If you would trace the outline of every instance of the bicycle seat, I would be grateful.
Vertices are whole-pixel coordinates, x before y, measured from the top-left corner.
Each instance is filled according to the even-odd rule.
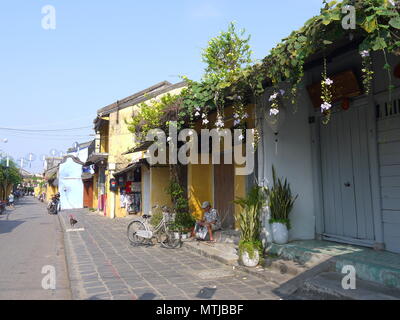
[[[145,219],[147,219],[151,218],[151,215],[145,215],[147,214],[141,216]]]

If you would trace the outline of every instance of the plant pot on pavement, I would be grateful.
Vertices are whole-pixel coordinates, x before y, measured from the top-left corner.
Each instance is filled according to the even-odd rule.
[[[241,260],[244,266],[249,267],[256,267],[259,263],[260,258],[259,256],[259,252],[256,250],[254,250],[253,257],[250,257],[250,255],[247,251],[243,251],[241,255]]]
[[[271,226],[273,242],[277,244],[284,244],[288,243],[288,237],[289,237],[288,233],[288,229],[286,224],[285,223],[275,222],[276,223],[272,223]]]

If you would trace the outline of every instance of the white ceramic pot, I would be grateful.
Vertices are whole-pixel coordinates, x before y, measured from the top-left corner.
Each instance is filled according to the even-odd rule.
[[[271,227],[272,233],[273,242],[277,244],[284,244],[288,243],[289,233],[288,235],[288,230],[286,224],[282,223],[272,223]]]
[[[256,250],[255,249],[253,258],[250,258],[250,257],[247,251],[244,251],[241,256],[242,263],[246,266],[249,267],[255,267],[258,265],[259,261],[259,252]]]

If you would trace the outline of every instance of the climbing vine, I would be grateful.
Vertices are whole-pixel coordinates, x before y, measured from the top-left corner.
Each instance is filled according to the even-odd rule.
[[[256,62],[251,59],[252,52],[249,45],[250,37],[246,35],[244,30],[237,31],[234,23],[230,24],[229,28],[210,40],[207,47],[203,50],[202,59],[206,65],[204,77],[199,81],[193,81],[183,76],[188,86],[181,91],[180,95],[169,101],[162,101],[155,109],[143,111],[140,119],[132,122],[132,127],[143,127],[145,132],[148,128],[164,123],[162,113],[174,106],[175,118],[179,125],[192,127],[199,119],[204,127],[224,128],[224,109],[228,104],[234,107],[234,126],[240,129],[248,116],[244,109],[250,98],[255,102],[257,97],[263,94],[267,85],[277,88],[270,98],[270,111],[272,115],[279,115],[279,105],[283,99],[290,101],[296,109],[298,90],[304,76],[304,66],[313,54],[322,52],[336,41],[346,38],[362,39],[359,48],[362,64],[362,76],[365,93],[370,93],[373,76],[372,65],[372,52],[382,51],[390,84],[389,95],[393,89],[391,73],[391,67],[388,62],[388,53],[400,55],[400,24],[399,3],[393,0],[344,0],[342,1],[325,1],[319,15],[308,20],[301,29],[293,32],[273,49],[262,61]],[[332,102],[332,85],[325,63],[321,81],[323,102],[321,108],[324,124],[329,121]],[[345,14],[343,9],[351,5],[356,9],[356,25],[354,30],[345,30],[341,24]],[[217,110],[217,121],[211,124],[208,116],[213,110]],[[279,87],[284,82],[288,88],[284,93]]]

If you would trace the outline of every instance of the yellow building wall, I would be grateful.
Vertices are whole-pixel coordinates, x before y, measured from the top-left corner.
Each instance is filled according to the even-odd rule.
[[[197,217],[202,217],[201,203],[205,201],[212,201],[214,197],[213,192],[214,179],[213,174],[213,165],[198,164],[196,165],[189,165],[188,176],[188,187],[189,201],[191,212]],[[244,197],[246,194],[246,182],[247,176],[234,175],[234,201],[238,197]],[[202,129],[213,129],[218,115],[214,113],[207,116],[210,123],[208,127],[203,125],[201,120],[196,122],[195,129],[198,133]],[[224,109],[225,127],[229,128],[233,127],[234,119],[234,110],[232,106]],[[246,107],[246,111],[250,117],[246,121],[247,128],[251,129],[255,127],[255,109],[254,105],[249,105]],[[236,215],[241,210],[240,206],[235,204],[234,209]],[[235,169],[239,166],[235,165]],[[222,150],[222,143],[221,146],[221,151]],[[211,164],[211,156],[210,158],[210,162]]]
[[[150,210],[152,210],[152,207],[157,205],[161,206],[165,205],[172,208],[172,203],[169,194],[167,194],[166,190],[169,184],[170,178],[169,167],[152,167],[150,173]]]
[[[191,213],[197,218],[202,218],[202,213],[201,204],[206,201],[213,202],[213,183],[212,164],[202,164],[194,165],[188,164],[188,189],[189,205]]]
[[[109,151],[109,126],[104,126],[100,128],[100,152],[103,153],[108,153]]]
[[[46,198],[47,202],[51,201],[51,199],[57,192],[58,194],[58,187],[57,187],[47,184],[46,194]]]
[[[93,207],[94,209],[98,209],[98,175],[96,172],[93,176]]]
[[[116,207],[115,212],[116,217],[119,218],[124,217],[128,215],[126,208],[121,208],[120,196],[120,192],[118,187],[118,192],[116,192],[116,196],[115,203]]]
[[[120,110],[112,112],[109,116],[108,147],[108,163],[115,163],[118,170],[119,170],[129,165],[133,159],[134,154],[121,155],[133,147],[135,144],[134,134],[129,131],[128,124],[131,120],[133,115],[138,111],[139,107],[137,104]],[[170,200],[168,195],[165,195],[165,188],[168,184],[169,180],[169,168],[152,168],[152,175],[154,178],[154,184],[151,182],[151,190],[154,190],[153,185],[157,186],[151,198],[152,203],[160,203],[163,205],[171,205]],[[115,217],[125,217],[127,214],[125,208],[120,208],[120,196],[119,191],[115,193]],[[112,201],[111,202],[112,193],[107,187],[107,215],[109,217]],[[179,88],[168,92],[172,95],[178,94],[183,88]],[[166,93],[156,97],[155,100],[159,100]],[[145,102],[150,104],[153,99],[151,100]],[[111,177],[107,177],[107,184],[108,182]],[[107,132],[103,132],[100,134],[104,134]]]

